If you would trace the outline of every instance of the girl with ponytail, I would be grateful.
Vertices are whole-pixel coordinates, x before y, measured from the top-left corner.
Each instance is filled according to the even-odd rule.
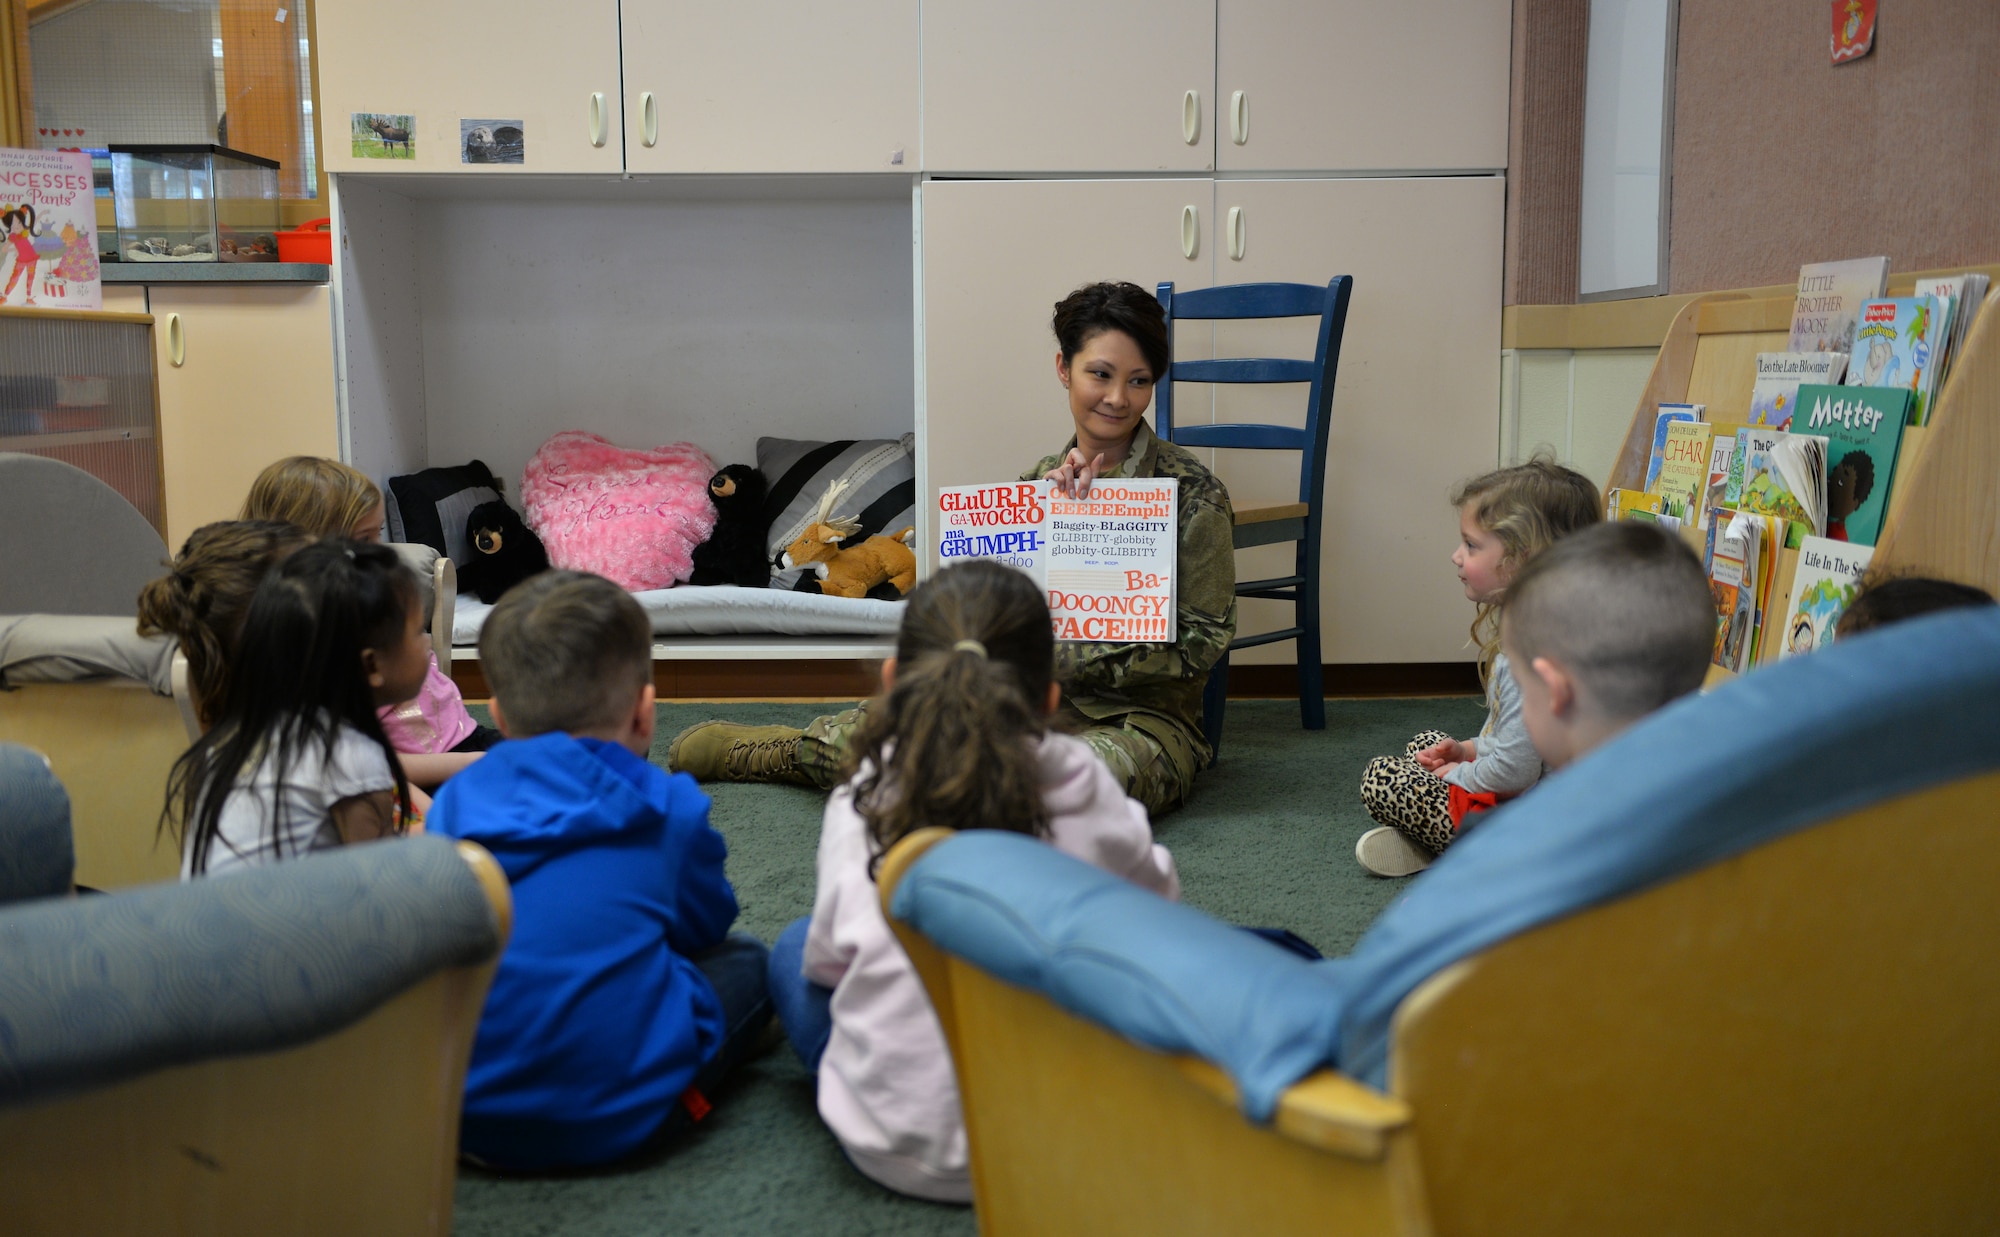
[[[1147,815],[1085,742],[1050,728],[1061,694],[1053,677],[1054,645],[1048,607],[1032,582],[1013,568],[975,560],[946,568],[910,594],[894,657],[882,665],[883,693],[868,706],[846,782],[828,799],[817,857],[817,893],[812,913],[782,933],[770,955],[770,992],[796,1052],[817,1081],[818,1109],[850,1160],[863,1174],[897,1192],[940,1201],[970,1202],[966,1137],[947,1046],[919,979],[891,932],[877,899],[873,873],[883,853],[920,827],[1005,829],[1024,833],[1171,899],[1180,886],[1171,855],[1153,842]]]
[[[230,662],[241,634],[245,615],[260,581],[274,564],[311,541],[307,533],[288,523],[266,520],[245,520],[207,524],[190,535],[168,574],[148,583],[139,595],[137,616],[140,635],[172,635],[188,659],[190,689],[197,718],[204,730],[213,725],[228,691]]]

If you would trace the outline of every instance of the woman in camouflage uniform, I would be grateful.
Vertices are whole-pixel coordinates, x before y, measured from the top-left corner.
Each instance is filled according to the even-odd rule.
[[[1058,643],[1057,670],[1065,689],[1060,721],[1095,749],[1131,795],[1157,817],[1182,804],[1212,753],[1199,728],[1205,680],[1233,637],[1236,617],[1231,505],[1225,487],[1189,451],[1156,437],[1144,419],[1156,381],[1167,372],[1171,349],[1163,312],[1153,295],[1131,283],[1097,283],[1078,289],[1056,305],[1052,323],[1059,347],[1056,365],[1076,431],[1062,450],[1039,461],[1022,479],[1051,479],[1072,495],[1083,494],[1097,478],[1178,478],[1177,640],[1171,644]],[[668,764],[704,780],[775,781],[829,788],[840,783],[861,709],[817,719],[803,730],[709,722],[684,730],[669,748]]]

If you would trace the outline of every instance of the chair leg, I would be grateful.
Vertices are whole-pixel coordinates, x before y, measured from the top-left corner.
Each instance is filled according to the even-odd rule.
[[[1296,611],[1303,633],[1296,641],[1298,664],[1297,669],[1302,725],[1305,730],[1324,730],[1325,713],[1320,625],[1319,563],[1301,563],[1300,573],[1306,580],[1300,587]]]
[[[1212,669],[1204,688],[1202,707],[1202,732],[1211,749],[1210,767],[1219,756],[1227,694],[1229,657],[1226,649],[1221,658]]]

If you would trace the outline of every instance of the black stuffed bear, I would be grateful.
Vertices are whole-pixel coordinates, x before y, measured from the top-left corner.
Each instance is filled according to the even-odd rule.
[[[771,570],[766,543],[771,516],[765,509],[768,484],[763,474],[751,465],[731,464],[718,471],[708,482],[708,491],[718,516],[712,535],[692,552],[693,572],[689,583],[696,585],[732,584],[744,587],[769,587]]]
[[[551,567],[545,546],[505,501],[491,501],[474,508],[467,520],[466,539],[472,550],[472,561],[457,565],[461,588],[473,591],[484,603],[496,603],[512,586]]]

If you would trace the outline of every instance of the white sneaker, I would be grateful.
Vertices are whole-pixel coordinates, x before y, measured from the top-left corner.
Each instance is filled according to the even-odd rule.
[[[1435,857],[1391,827],[1379,826],[1362,834],[1355,845],[1355,855],[1361,866],[1374,875],[1386,877],[1403,877],[1425,870]]]

